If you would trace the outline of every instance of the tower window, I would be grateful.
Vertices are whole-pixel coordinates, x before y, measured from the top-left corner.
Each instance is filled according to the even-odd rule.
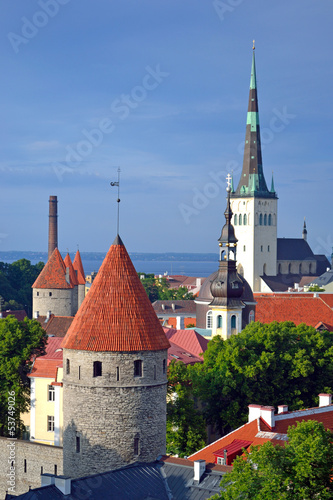
[[[265,214],[264,217],[264,224],[266,227],[267,223],[267,214]]]
[[[261,213],[259,216],[259,225],[262,226],[263,224],[263,217]]]
[[[76,436],[76,453],[80,453],[81,448],[80,437],[81,436]]]
[[[70,360],[68,359],[66,359],[66,374],[70,374]]]
[[[51,385],[49,385],[48,388],[48,401],[55,401],[55,387]]]
[[[163,362],[163,374],[167,373],[166,372],[166,359],[164,359]]]
[[[139,437],[135,437],[134,440],[134,455],[139,455]]]
[[[212,327],[212,312],[211,310],[207,312],[206,319],[206,327],[207,329],[211,329]]]
[[[54,430],[54,416],[47,416],[47,431],[49,432],[53,432]]]
[[[239,225],[242,225],[242,216],[243,215],[239,214]]]
[[[254,321],[255,317],[255,315],[254,310],[251,310],[249,314],[249,323]]]
[[[102,362],[98,361],[94,361],[93,366],[93,377],[97,377],[102,375]]]
[[[220,314],[217,318],[217,328],[222,328],[222,317]]]
[[[244,214],[243,219],[243,225],[247,225],[247,216],[248,215]]]
[[[142,361],[140,360],[135,360],[134,363],[134,377],[142,377]]]
[[[268,219],[268,225],[271,226],[272,224],[272,216],[273,215],[269,214]]]

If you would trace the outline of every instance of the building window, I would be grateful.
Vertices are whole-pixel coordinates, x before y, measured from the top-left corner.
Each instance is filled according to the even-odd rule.
[[[48,388],[48,401],[55,401],[55,387],[51,385],[49,385]]]
[[[154,380],[156,380],[156,365],[154,365]]]
[[[24,460],[24,473],[28,472],[27,471],[27,462],[25,458]]]
[[[259,216],[259,225],[262,226],[263,224],[263,217],[261,213]]]
[[[134,363],[134,377],[142,377],[142,361],[140,360],[135,360]]]
[[[264,224],[266,227],[267,223],[267,214],[265,214],[264,217]]]
[[[134,440],[134,455],[139,455],[139,437],[135,437]]]
[[[234,219],[234,225],[237,225],[237,221],[238,219],[237,214],[235,214]]]
[[[119,381],[120,379],[120,375],[119,368],[117,365],[116,370],[116,380]]]
[[[236,317],[237,316],[233,315],[231,317],[231,329],[235,329],[236,327]]]
[[[93,377],[98,377],[102,375],[102,362],[98,361],[94,361],[93,366]]]
[[[268,219],[268,225],[271,226],[272,224],[272,216],[273,215],[269,214]]]
[[[47,428],[48,432],[53,432],[54,430],[54,416],[47,416]]]
[[[80,440],[80,436],[76,436],[76,453],[80,453],[81,445]]]
[[[247,216],[248,215],[244,214],[243,219],[243,225],[247,225]]]
[[[70,374],[70,360],[68,359],[66,359],[66,373],[67,375]]]
[[[217,317],[217,328],[222,328],[222,316],[220,315],[218,316]]]
[[[212,312],[211,310],[207,312],[206,319],[206,327],[207,329],[211,329],[212,327]]]
[[[251,310],[249,314],[249,323],[254,321],[255,319],[255,315],[254,310]]]
[[[163,362],[163,374],[167,373],[166,372],[166,359],[164,359]]]
[[[243,215],[239,214],[239,225],[242,225],[242,216]]]

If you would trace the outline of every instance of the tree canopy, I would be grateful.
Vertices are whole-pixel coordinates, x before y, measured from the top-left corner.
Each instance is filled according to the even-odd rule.
[[[280,404],[287,404],[291,410],[315,406],[318,401],[317,397],[320,392],[333,392],[333,335],[328,332],[318,332],[312,327],[301,324],[297,326],[291,322],[263,324],[254,321],[238,334],[225,341],[216,336],[209,342],[207,350],[204,354],[204,363],[188,367],[188,377],[193,385],[193,392],[204,404],[204,414],[207,422],[213,424],[223,434],[245,423],[248,415],[248,405],[252,403],[276,406]]]
[[[10,417],[15,418],[16,424],[17,435],[20,435],[22,428],[22,424],[20,420],[20,414],[26,412],[29,406],[30,396],[30,385],[28,375],[35,357],[45,354],[45,348],[47,340],[47,335],[40,325],[38,321],[25,318],[24,321],[19,321],[13,316],[9,316],[0,320],[0,435],[7,435],[8,425],[8,394],[15,394],[15,414]]]
[[[288,442],[283,446],[274,446],[270,441],[259,447],[250,447],[249,451],[245,451],[245,458],[241,456],[237,457],[233,463],[233,470],[224,476],[221,483],[222,491],[220,495],[213,496],[212,500],[232,500],[237,499],[250,500],[270,500],[274,498],[281,500],[304,500],[317,499],[324,500],[333,498],[333,484],[332,480],[333,458],[333,433],[325,429],[322,423],[313,420],[309,420],[298,423],[288,429]]]
[[[44,263],[40,262],[33,266],[30,261],[26,259],[21,259],[10,264],[8,263],[0,262],[0,294],[3,300],[2,310],[9,309],[13,310],[22,309],[26,310],[27,314],[31,317],[32,307],[32,292],[31,287],[43,268]]]

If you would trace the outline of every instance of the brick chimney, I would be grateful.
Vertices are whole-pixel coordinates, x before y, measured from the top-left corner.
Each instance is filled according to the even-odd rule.
[[[48,257],[49,259],[54,249],[58,247],[58,238],[57,215],[57,196],[50,196],[49,201],[49,224],[48,247]]]

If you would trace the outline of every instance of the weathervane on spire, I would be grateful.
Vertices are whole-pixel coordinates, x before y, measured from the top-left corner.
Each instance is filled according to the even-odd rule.
[[[120,173],[121,171],[119,167],[118,168],[117,170],[118,174],[118,181],[114,182],[110,182],[111,187],[116,186],[118,187],[117,210],[117,235],[119,235],[119,218],[120,206],[119,208],[120,200]]]

